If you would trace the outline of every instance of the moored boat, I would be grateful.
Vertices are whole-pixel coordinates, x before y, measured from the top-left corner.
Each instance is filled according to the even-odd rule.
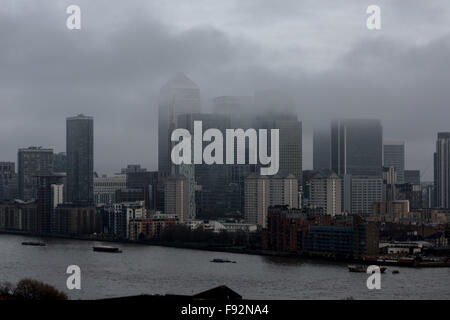
[[[116,253],[120,253],[122,252],[119,248],[115,247],[107,246],[94,246],[93,249],[93,251],[100,252]]]
[[[236,261],[232,261],[223,259],[217,259],[217,258],[212,260],[209,262],[218,263],[236,263]]]
[[[360,265],[348,265],[348,268],[349,272],[353,272],[366,273],[368,268],[368,266]],[[380,266],[379,268],[381,273],[383,273],[385,272],[387,268],[383,266]],[[373,271],[372,273],[374,273]]]
[[[33,246],[46,246],[46,244],[42,242],[35,242],[30,241],[26,242],[22,242],[22,245]]]

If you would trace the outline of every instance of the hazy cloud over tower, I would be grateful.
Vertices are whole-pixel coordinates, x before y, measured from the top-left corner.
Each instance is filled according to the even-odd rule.
[[[0,11],[0,38],[2,42],[0,53],[0,103],[2,110],[0,142],[5,160],[16,161],[17,147],[41,144],[58,152],[64,150],[64,119],[69,115],[83,112],[96,118],[96,168],[115,172],[127,163],[141,163],[150,169],[157,168],[157,118],[159,87],[181,69],[196,82],[201,90],[204,109],[209,109],[213,97],[227,95],[252,95],[253,91],[271,89],[284,90],[291,93],[295,103],[295,109],[304,125],[304,168],[312,168],[312,130],[316,125],[326,123],[332,118],[360,117],[382,119],[386,138],[407,141],[407,167],[421,169],[429,180],[432,176],[432,157],[436,132],[448,130],[450,93],[446,88],[450,80],[448,57],[450,53],[449,10],[447,0],[434,1],[432,6],[426,2],[416,0],[407,2],[377,1],[383,10],[383,30],[371,34],[365,27],[365,5],[357,0],[336,3],[329,1],[287,1],[270,3],[255,0],[214,2],[199,0],[186,3],[171,0],[162,2],[137,0],[130,4],[119,1],[77,1],[82,10],[83,28],[79,31],[69,32],[65,25],[65,8],[72,2],[47,0],[37,1],[5,1]],[[109,147],[112,139],[121,150]]]

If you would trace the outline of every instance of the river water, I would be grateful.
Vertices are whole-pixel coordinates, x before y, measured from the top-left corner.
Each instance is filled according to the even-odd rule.
[[[0,235],[0,282],[8,282],[13,284],[24,278],[31,278],[46,282],[67,293],[70,299],[92,299],[143,294],[194,294],[219,285],[226,285],[240,294],[246,299],[435,299],[450,299],[450,268],[417,269],[390,267],[381,277],[381,290],[368,290],[366,284],[368,274],[348,272],[346,264],[310,260],[259,256],[129,244],[114,244],[122,249],[123,253],[117,254],[93,252],[92,245],[109,244],[100,242],[56,239],[44,239],[10,235]],[[81,290],[68,290],[66,286],[67,270],[68,265],[78,265],[81,269]],[[22,246],[21,241],[46,241],[47,247]],[[210,263],[214,257],[236,261],[236,263]],[[392,269],[400,270],[400,274],[391,274]]]

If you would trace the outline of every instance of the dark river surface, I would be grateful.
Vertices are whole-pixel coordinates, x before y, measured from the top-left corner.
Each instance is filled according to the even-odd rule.
[[[182,294],[191,295],[219,285],[226,285],[240,294],[246,299],[438,299],[450,299],[450,268],[430,268],[418,269],[389,267],[381,279],[381,290],[369,290],[366,285],[367,275],[363,273],[349,273],[345,263],[335,263],[311,260],[259,256],[129,244],[112,244],[122,249],[123,253],[117,254],[93,252],[92,246],[107,243],[59,239],[45,239],[47,246],[43,247],[23,246],[20,242],[43,239],[11,235],[0,235],[0,282],[8,282],[14,284],[22,278],[31,278],[46,282],[67,293],[70,299],[92,299],[143,294]],[[66,270],[69,265],[78,265],[81,269],[81,290],[67,290],[66,283],[67,277]],[[210,263],[214,257],[236,261],[236,263]],[[400,274],[391,274],[392,269],[400,270]]]

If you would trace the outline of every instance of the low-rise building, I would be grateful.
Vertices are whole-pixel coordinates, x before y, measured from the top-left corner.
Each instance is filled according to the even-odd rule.
[[[105,232],[116,237],[120,239],[129,239],[130,233],[129,235],[130,227],[129,225],[131,220],[141,219],[145,218],[146,212],[145,205],[145,201],[139,201],[135,202],[131,202],[117,203],[109,205],[105,205],[103,208],[103,216],[104,222]]]
[[[370,255],[374,255],[378,254],[379,232],[375,224],[366,223],[357,215],[345,216],[347,215],[335,216],[314,213],[314,211],[303,209],[291,209],[281,206],[269,208],[267,227],[264,231],[263,236],[264,248],[268,250],[287,252],[301,252],[313,254],[342,256],[351,257],[358,257]]]
[[[0,230],[9,231],[13,231],[33,233],[38,233],[41,228],[40,225],[40,220],[38,214],[38,205],[35,201],[26,202],[19,200],[11,201],[0,203]]]
[[[125,189],[127,186],[127,178],[126,174],[115,174],[117,175],[110,176],[94,177],[94,200],[96,205],[111,204],[115,202],[116,192],[121,189]]]
[[[102,213],[99,207],[91,206],[81,206],[69,203],[61,204],[56,207],[54,218],[55,219],[54,226],[54,232],[59,235],[80,236],[92,235],[102,233],[103,229]]]
[[[132,241],[147,239],[158,239],[163,231],[167,228],[172,225],[178,224],[180,219],[175,215],[170,215],[166,214],[156,213],[141,219],[134,219],[130,220],[129,225],[129,240],[134,240]]]

